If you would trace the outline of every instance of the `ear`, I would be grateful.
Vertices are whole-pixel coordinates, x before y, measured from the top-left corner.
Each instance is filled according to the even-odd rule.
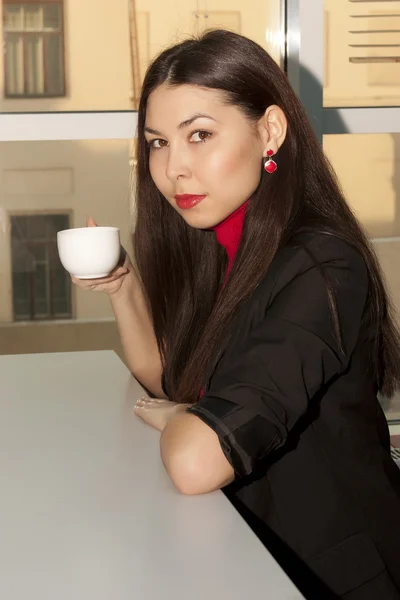
[[[264,114],[258,122],[258,130],[262,143],[265,157],[267,150],[272,150],[276,154],[286,138],[287,128],[287,120],[285,115],[281,108],[276,105],[272,105],[267,108]]]

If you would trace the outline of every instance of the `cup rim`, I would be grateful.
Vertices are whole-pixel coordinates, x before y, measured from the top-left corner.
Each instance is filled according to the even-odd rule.
[[[67,229],[57,232],[57,236],[64,236],[69,233],[74,232],[78,233],[78,232],[94,230],[109,231],[120,231],[118,227],[106,226],[99,226],[95,227],[91,227],[71,228]]]

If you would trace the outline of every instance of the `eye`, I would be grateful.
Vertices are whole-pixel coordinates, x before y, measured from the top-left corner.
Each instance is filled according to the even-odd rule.
[[[190,142],[197,143],[204,142],[208,140],[212,135],[210,132],[203,130],[200,130],[193,132],[190,137]]]
[[[147,143],[151,150],[152,149],[159,149],[164,147],[168,145],[168,143],[166,140],[160,139],[154,139],[152,140],[147,142]]]

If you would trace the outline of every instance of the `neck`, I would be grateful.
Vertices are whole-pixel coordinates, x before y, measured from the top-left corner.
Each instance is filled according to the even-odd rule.
[[[227,253],[229,262],[228,265],[228,273],[232,266],[240,243],[246,210],[249,201],[247,201],[243,204],[224,220],[213,228],[216,234],[217,241],[224,247]]]

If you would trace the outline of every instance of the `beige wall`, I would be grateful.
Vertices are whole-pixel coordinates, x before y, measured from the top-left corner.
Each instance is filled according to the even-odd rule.
[[[377,240],[374,245],[386,277],[388,286],[400,321],[400,242],[395,240],[400,236],[400,134],[380,134],[372,135],[343,134],[324,136],[324,148],[336,171],[348,201],[354,212],[370,236]]]
[[[328,107],[355,106],[389,106],[400,105],[400,50],[399,43],[400,13],[394,9],[394,3],[390,1],[370,2],[346,2],[342,0],[325,0],[325,42],[324,105]],[[386,60],[390,56],[394,60]]]
[[[256,41],[264,47],[279,61],[280,25],[280,0],[253,0],[247,3],[242,0],[184,0],[136,0],[136,5],[139,16],[138,22],[144,27],[147,22],[149,32],[147,46],[143,47],[143,51],[148,53],[145,58],[152,58],[170,44],[179,41],[188,34],[196,33],[208,27],[222,27],[235,30]],[[199,8],[200,19],[195,18],[197,4]]]
[[[386,134],[353,134],[325,135],[324,140],[324,148],[338,175],[345,193],[356,215],[360,219],[370,235],[374,237],[395,236],[400,235],[400,134]]]
[[[129,0],[65,0],[65,51],[67,94],[65,98],[45,99],[5,99],[0,92],[0,112],[24,112],[92,110],[131,110],[132,81],[130,49]],[[170,44],[210,26],[231,28],[253,39],[265,47],[279,62],[280,26],[280,0],[256,0],[246,3],[241,0],[207,0],[136,0],[137,22],[141,76],[143,76],[149,60]],[[4,82],[3,61],[0,61],[0,87]],[[195,19],[197,5],[200,9],[200,19]],[[0,18],[2,10],[0,2]]]
[[[131,74],[129,48],[129,26],[127,0],[65,0],[65,47],[67,94],[65,98],[45,99],[4,99],[0,93],[0,112],[24,112],[57,111],[130,109]],[[3,88],[4,75],[3,70],[3,61],[0,60],[0,84]],[[0,3],[0,13],[2,9],[2,3]]]
[[[41,211],[48,212],[70,212],[72,227],[84,226],[87,215],[92,215],[100,225],[112,225],[120,228],[122,241],[126,246],[129,238],[129,141],[101,141],[20,142],[0,143],[0,204],[8,215]],[[4,230],[0,228],[0,321],[12,321],[10,230],[9,221]],[[75,316],[79,319],[112,317],[108,299],[104,295],[85,292],[73,287]]]
[[[111,321],[71,322],[57,322],[49,323],[29,323],[10,325],[0,324],[0,354],[43,353],[80,351],[103,350],[114,350],[124,361],[124,357],[115,322]]]

